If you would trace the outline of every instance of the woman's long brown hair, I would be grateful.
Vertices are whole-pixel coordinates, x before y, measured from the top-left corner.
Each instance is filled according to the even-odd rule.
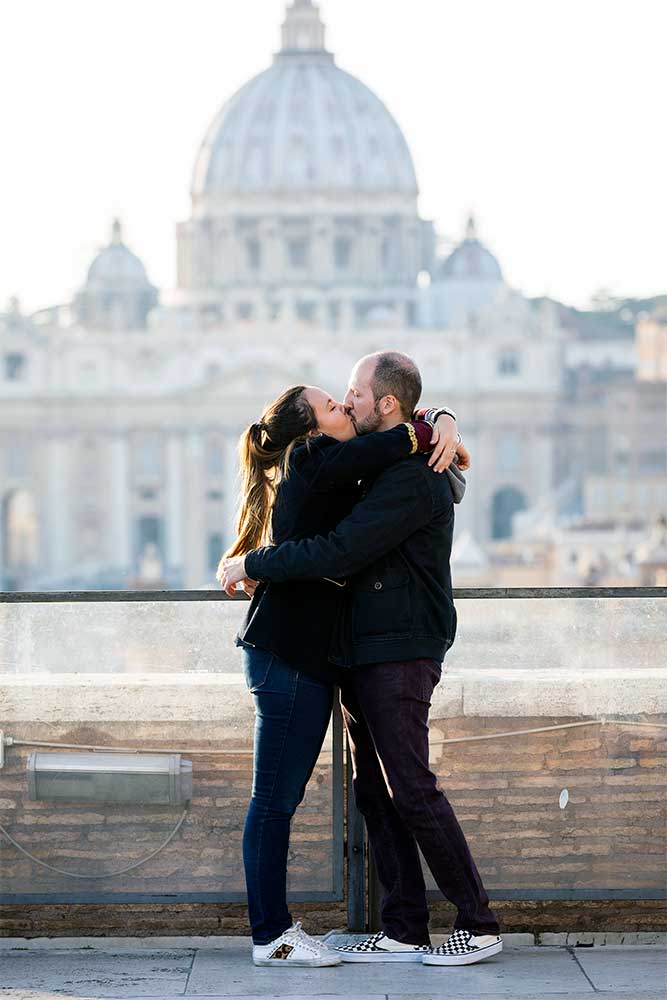
[[[290,458],[294,447],[307,441],[310,431],[317,431],[317,420],[313,409],[304,396],[305,386],[296,386],[287,390],[265,409],[260,420],[250,425],[242,434],[239,443],[241,483],[241,500],[238,513],[236,540],[223,557],[242,555],[255,548],[270,541],[270,519],[278,485],[288,475]]]

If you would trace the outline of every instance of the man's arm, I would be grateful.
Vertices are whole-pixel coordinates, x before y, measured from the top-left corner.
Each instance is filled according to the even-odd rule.
[[[424,479],[424,469],[419,467],[414,460],[404,460],[391,467],[378,478],[365,498],[355,505],[350,515],[341,521],[334,532],[298,541],[287,541],[278,546],[267,546],[250,551],[245,558],[245,572],[249,578],[279,582],[291,579],[331,577],[338,578],[353,574],[394,548],[432,518],[433,499]]]

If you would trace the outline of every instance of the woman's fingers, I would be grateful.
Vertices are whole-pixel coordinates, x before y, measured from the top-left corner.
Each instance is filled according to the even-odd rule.
[[[469,469],[471,464],[471,458],[469,452],[463,443],[459,443],[456,448],[456,453],[458,457],[457,463],[460,470],[465,471]]]
[[[450,440],[441,440],[435,447],[428,463],[431,468],[437,472],[441,472],[448,468],[451,463],[456,452],[456,443]]]

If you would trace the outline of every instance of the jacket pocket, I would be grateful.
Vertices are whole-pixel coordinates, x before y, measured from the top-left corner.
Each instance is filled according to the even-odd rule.
[[[377,637],[401,635],[411,632],[412,628],[410,581],[408,572],[400,568],[392,567],[365,574],[356,584],[354,593],[352,623],[353,639],[363,638],[373,636]]]

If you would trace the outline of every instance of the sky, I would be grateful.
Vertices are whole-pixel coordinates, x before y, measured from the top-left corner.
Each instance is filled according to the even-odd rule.
[[[531,296],[546,294],[582,308],[601,287],[619,297],[667,293],[667,159],[665,39],[667,6],[664,0],[320,0],[329,45],[339,65],[373,88],[396,117],[412,151],[420,187],[420,210],[449,241],[461,238],[468,212],[477,218],[479,235],[500,260],[507,282]],[[15,294],[27,312],[69,300],[82,283],[94,253],[109,240],[112,217],[121,217],[125,242],[142,257],[152,282],[165,290],[175,285],[175,224],[188,217],[192,167],[205,130],[223,102],[251,76],[265,68],[278,47],[285,0],[15,0],[0,9],[3,52],[0,62],[0,311]]]

